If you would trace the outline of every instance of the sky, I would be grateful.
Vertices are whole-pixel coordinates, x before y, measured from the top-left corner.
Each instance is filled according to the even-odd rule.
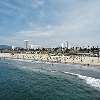
[[[100,33],[100,0],[0,0],[0,44],[5,44],[19,46],[23,46],[24,44],[24,40],[29,40],[31,44],[36,45],[40,45],[46,47],[53,47],[58,46],[65,41],[69,41],[70,46],[81,46],[86,45],[84,46],[91,45],[99,45],[100,47],[100,39],[99,41]]]

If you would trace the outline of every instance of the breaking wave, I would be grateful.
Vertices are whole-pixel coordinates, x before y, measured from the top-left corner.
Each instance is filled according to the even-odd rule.
[[[96,88],[100,88],[100,79],[97,79],[92,77],[84,76],[82,75],[69,72],[63,72],[63,73],[71,75],[76,76],[81,79],[85,81],[85,82],[91,86]],[[29,60],[19,60],[20,61],[28,62],[39,63],[45,63],[50,64],[52,63],[46,62],[37,61]],[[44,69],[39,69],[35,68],[37,69],[27,67],[27,66],[23,67],[20,67],[20,70],[22,68],[23,69],[27,69],[27,68],[31,70],[37,71],[46,70]],[[60,71],[54,70],[50,70],[50,72],[58,72]],[[14,59],[16,60],[19,61],[17,60],[19,59]],[[47,71],[49,71],[48,69]]]
[[[98,88],[100,88],[100,79],[98,79],[91,77],[85,76],[78,74],[67,72],[65,72],[63,73],[68,74],[76,76],[83,80],[85,80],[87,84],[89,84],[91,86]]]

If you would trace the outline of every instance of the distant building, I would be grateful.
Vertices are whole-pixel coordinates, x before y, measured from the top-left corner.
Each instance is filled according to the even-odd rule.
[[[29,40],[24,40],[25,44],[25,49],[28,49],[28,46]]]
[[[68,41],[66,41],[62,43],[61,46],[63,48],[67,48],[68,50]]]
[[[68,45],[68,41],[65,41],[65,46],[68,50],[69,43]]]
[[[12,50],[16,49],[14,48],[16,47],[12,46]]]
[[[63,44],[62,42],[61,47],[64,48],[65,46],[64,42]]]
[[[30,45],[30,49],[38,49],[39,48],[40,50],[41,46],[39,45]]]

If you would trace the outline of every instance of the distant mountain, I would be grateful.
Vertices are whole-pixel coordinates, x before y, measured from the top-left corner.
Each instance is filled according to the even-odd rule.
[[[8,49],[12,48],[12,46],[6,45],[0,45],[0,49]]]

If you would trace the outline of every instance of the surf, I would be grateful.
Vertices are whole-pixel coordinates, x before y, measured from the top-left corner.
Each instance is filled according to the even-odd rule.
[[[65,72],[63,73],[71,75],[76,76],[81,79],[83,80],[88,84],[93,87],[98,88],[100,89],[100,79],[98,79],[91,77],[85,76],[78,74],[67,72]]]

